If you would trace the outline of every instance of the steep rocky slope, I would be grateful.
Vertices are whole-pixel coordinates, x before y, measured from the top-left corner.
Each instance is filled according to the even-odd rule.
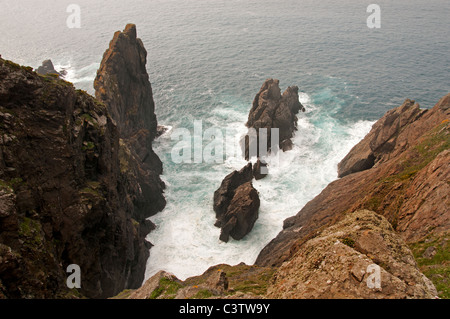
[[[81,295],[93,298],[102,298],[114,295],[126,288],[138,288],[142,283],[150,246],[145,237],[153,226],[146,218],[164,208],[163,185],[158,176],[162,169],[161,163],[150,147],[156,133],[156,121],[151,90],[145,73],[135,73],[141,80],[127,96],[120,90],[109,100],[108,93],[112,87],[121,88],[121,81],[129,81],[125,74],[109,72],[107,62],[103,61],[99,73],[109,80],[102,85],[102,99],[109,104],[104,104],[52,74],[40,75],[26,68],[0,58],[0,298],[48,298],[76,296],[79,291],[69,291],[66,285],[66,267],[70,264],[78,264],[81,270]],[[139,58],[132,54],[125,56],[127,65],[142,65],[145,61],[140,41],[136,40],[133,26],[127,26],[126,32],[131,40],[119,47],[126,52],[140,46]],[[133,105],[125,103],[131,98],[131,93],[145,103]],[[111,118],[109,114],[116,108],[122,110],[120,117]]]
[[[339,165],[341,176],[347,172],[356,171],[331,183],[315,198],[306,205],[297,215],[285,220],[282,232],[263,249],[256,262],[259,265],[280,265],[301,247],[301,243],[322,227],[335,222],[346,212],[351,212],[361,208],[372,210],[386,217],[406,242],[413,243],[429,235],[445,236],[450,226],[449,201],[450,187],[448,183],[450,171],[449,163],[450,155],[449,121],[450,107],[450,94],[441,99],[431,110],[419,110],[418,105],[408,100],[401,106],[389,112],[373,126],[372,130],[349,154]],[[368,166],[360,164],[368,158],[373,158],[373,164]]]
[[[410,250],[385,218],[373,212],[365,210],[361,210],[346,215],[339,223],[327,228],[315,237],[305,243],[298,252],[277,270],[268,289],[267,298],[300,298],[304,299],[327,298],[391,298],[395,299],[414,298],[433,298],[438,295],[431,281],[420,272]],[[379,266],[379,287],[376,287],[375,278],[371,279],[375,270],[374,265]]]

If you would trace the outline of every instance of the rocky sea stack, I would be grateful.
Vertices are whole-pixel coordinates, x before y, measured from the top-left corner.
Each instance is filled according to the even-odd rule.
[[[150,246],[144,239],[154,226],[146,218],[164,208],[163,184],[159,178],[163,166],[151,148],[151,143],[156,134],[156,120],[151,89],[145,69],[145,51],[133,25],[128,25],[124,33],[116,33],[101,65],[96,82],[97,95],[101,100],[96,99],[53,74],[39,75],[28,68],[0,58],[0,298],[61,298],[82,295],[92,298],[103,298],[112,296],[126,288],[138,288],[142,283]],[[70,292],[66,285],[66,266],[76,263],[81,268],[82,288],[77,292]]]
[[[275,79],[267,79],[264,83],[255,97],[247,121],[246,126],[256,130],[257,139],[253,141],[249,140],[244,142],[245,152],[245,157],[248,161],[252,149],[257,150],[257,156],[260,156],[259,144],[260,134],[259,129],[263,128],[267,129],[267,151],[270,152],[271,146],[271,129],[275,128],[279,129],[279,139],[276,144],[284,151],[292,149],[292,138],[297,128],[297,112],[305,110],[302,104],[299,102],[298,87],[294,86],[288,87],[282,95],[279,85],[279,80]],[[251,144],[256,143],[256,145]]]
[[[250,163],[239,171],[234,171],[224,178],[219,188],[215,191],[213,205],[217,220],[215,226],[221,228],[220,241],[228,242],[230,236],[237,240],[241,239],[250,232],[254,224],[258,217],[258,212],[260,204],[259,196],[257,191],[253,186],[251,182],[253,178],[252,164]]]

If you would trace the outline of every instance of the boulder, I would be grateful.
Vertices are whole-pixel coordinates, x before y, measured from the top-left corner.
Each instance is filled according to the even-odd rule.
[[[256,163],[253,166],[253,175],[256,180],[259,180],[265,178],[268,174],[268,172],[267,163],[263,163],[259,158]]]
[[[241,185],[235,190],[235,193],[228,207],[227,211],[220,220],[221,229],[220,240],[228,242],[230,236],[236,240],[240,240],[251,231],[258,216],[258,212],[260,205],[260,201],[258,193],[250,181]]]
[[[234,171],[225,177],[222,182],[219,188],[214,192],[213,207],[216,214],[217,221],[216,226],[221,227],[221,221],[222,217],[227,211],[229,205],[235,194],[236,189],[241,185],[252,180],[253,178],[252,168],[252,164],[249,163],[239,171]]]

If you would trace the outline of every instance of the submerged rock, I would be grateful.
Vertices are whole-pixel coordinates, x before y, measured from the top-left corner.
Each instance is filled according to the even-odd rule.
[[[259,158],[256,163],[253,166],[253,175],[256,180],[259,180],[265,178],[268,174],[268,170],[267,163],[263,163]]]

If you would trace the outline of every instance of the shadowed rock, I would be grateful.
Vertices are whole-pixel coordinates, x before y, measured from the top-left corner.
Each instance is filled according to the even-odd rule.
[[[262,86],[260,90],[255,97],[248,118],[246,126],[256,130],[256,139],[246,137],[243,143],[245,154],[247,160],[252,156],[260,156],[261,152],[259,145],[260,133],[259,129],[267,129],[267,152],[271,151],[271,128],[279,129],[279,140],[275,141],[278,146],[285,151],[290,149],[292,144],[290,140],[296,130],[297,120],[296,114],[300,111],[304,111],[304,107],[299,101],[298,90],[297,86],[288,87],[282,95],[279,86],[279,80],[273,79],[267,79]],[[251,154],[254,148],[257,154]]]
[[[43,61],[41,66],[36,69],[36,72],[39,74],[43,75],[52,74],[57,74],[60,78],[62,75],[60,72],[56,71],[52,62],[50,59]]]
[[[241,185],[235,190],[233,198],[230,203],[227,211],[220,220],[221,228],[220,241],[228,242],[230,236],[236,240],[240,240],[251,231],[258,217],[258,213],[260,202],[258,193],[250,181]]]

